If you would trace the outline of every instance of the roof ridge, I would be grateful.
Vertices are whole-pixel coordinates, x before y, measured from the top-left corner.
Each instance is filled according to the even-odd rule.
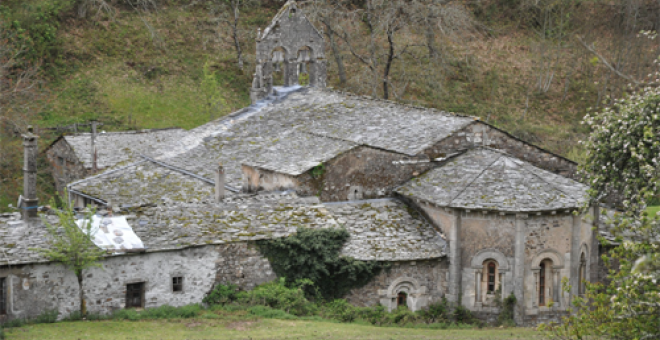
[[[543,182],[548,184],[549,185],[554,189],[571,198],[577,201],[579,200],[570,194],[561,189],[543,178],[527,168],[524,164],[529,164],[529,165],[537,168],[544,171],[550,171],[535,166],[532,164],[523,160],[519,160],[524,163],[522,164],[524,165],[520,165],[520,168],[538,178]],[[505,156],[510,158],[513,156]],[[574,181],[578,184],[580,182]],[[571,180],[573,179],[568,179]]]
[[[146,129],[133,130],[123,131],[97,132],[95,136],[110,135],[134,134],[140,134],[145,133],[165,131],[172,130],[181,130],[185,131],[185,129],[178,127],[167,127],[169,128]],[[80,133],[68,134],[64,135],[64,137],[79,137],[88,136],[92,134],[91,132],[78,132]]]

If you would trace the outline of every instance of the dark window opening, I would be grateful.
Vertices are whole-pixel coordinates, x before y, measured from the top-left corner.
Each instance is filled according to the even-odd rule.
[[[6,315],[7,308],[6,297],[7,288],[6,287],[6,278],[0,278],[0,315]]]
[[[545,278],[545,273],[546,267],[545,263],[541,263],[540,265],[539,282],[539,305],[541,306],[545,306],[545,289],[546,285]]]
[[[491,293],[495,291],[495,287],[496,279],[495,281],[496,275],[496,266],[494,262],[490,262],[488,265],[487,280],[487,292]]]
[[[63,166],[65,162],[63,158],[64,157],[58,157],[58,165]]]
[[[399,292],[397,296],[397,306],[407,306],[407,294],[404,292]]]
[[[173,277],[172,280],[172,288],[173,292],[182,292],[183,290],[183,277]]]
[[[584,295],[586,290],[586,260],[585,255],[586,254],[582,253],[580,261],[579,274],[578,294],[580,295]]]
[[[129,284],[126,287],[126,308],[143,308],[144,292],[144,282]]]

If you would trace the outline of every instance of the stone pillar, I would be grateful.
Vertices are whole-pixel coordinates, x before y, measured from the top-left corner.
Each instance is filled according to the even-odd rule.
[[[533,269],[532,271],[534,279],[533,281],[534,283],[534,289],[532,289],[532,308],[537,308],[540,306],[538,305],[540,294],[542,294],[543,293],[539,290],[540,286],[539,283],[540,273],[540,269]]]
[[[224,189],[225,181],[225,176],[224,169],[222,163],[219,163],[216,171],[215,178],[215,200],[216,202],[220,202],[224,199],[225,195],[225,187]]]
[[[326,60],[324,59],[317,59],[314,63],[315,67],[316,77],[316,84],[313,86],[320,88],[324,88],[326,87],[327,79],[327,71]]]
[[[513,292],[517,299],[516,306],[514,313],[514,319],[517,325],[523,325],[525,309],[524,282],[524,278],[525,272],[524,268],[525,264],[525,246],[526,232],[525,221],[529,216],[526,214],[517,214],[515,222],[516,231],[515,238],[514,258],[513,279]]]
[[[553,309],[558,310],[561,306],[560,293],[561,285],[560,274],[559,270],[554,269],[556,270],[553,270],[553,300],[554,304]]]
[[[287,61],[289,62],[285,64],[285,71],[286,71],[284,79],[284,86],[293,86],[298,84],[298,64],[295,57],[291,59]]]
[[[23,169],[24,179],[24,186],[23,199],[21,207],[23,212],[23,218],[26,219],[37,216],[38,200],[36,192],[37,174],[38,137],[33,132],[33,127],[29,125],[27,133],[23,135],[24,157],[24,165]]]
[[[574,297],[578,295],[579,287],[579,278],[580,242],[580,238],[581,214],[574,214],[572,221],[571,249],[570,258],[570,279],[569,281],[571,286],[570,293],[570,301],[572,301]]]
[[[482,273],[483,272],[480,271],[476,272],[475,289],[476,303],[475,305],[480,303],[482,302],[481,289]]]
[[[449,252],[450,266],[449,271],[450,275],[449,292],[448,301],[456,303],[460,300],[461,286],[461,249],[460,238],[461,216],[461,211],[455,209],[452,211],[453,217],[452,226],[449,237]]]

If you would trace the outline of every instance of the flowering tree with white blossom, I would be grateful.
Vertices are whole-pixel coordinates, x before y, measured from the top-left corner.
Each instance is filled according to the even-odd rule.
[[[614,105],[599,112],[586,115],[583,123],[591,126],[592,132],[585,144],[588,153],[585,163],[581,167],[581,171],[590,186],[591,204],[595,205],[614,192],[619,201],[618,212],[606,214],[604,210],[602,215],[605,222],[613,227],[610,231],[616,238],[611,244],[612,248],[602,259],[610,266],[607,283],[588,283],[586,295],[573,299],[574,311],[562,324],[545,328],[552,330],[547,334],[553,339],[660,339],[660,213],[650,216],[645,210],[649,201],[660,194],[660,88],[648,86],[625,98],[615,101]],[[606,239],[601,239],[602,243],[607,244]]]

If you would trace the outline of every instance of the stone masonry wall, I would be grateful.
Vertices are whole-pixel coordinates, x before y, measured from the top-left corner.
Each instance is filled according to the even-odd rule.
[[[427,149],[424,153],[433,159],[440,157],[462,150],[468,149],[477,146],[487,146],[496,149],[503,150],[512,155],[522,160],[527,161],[538,167],[572,178],[575,175],[577,164],[532,145],[519,140],[504,132],[482,122],[476,121]]]
[[[47,158],[51,166],[52,173],[58,192],[62,195],[67,184],[73,181],[81,179],[89,175],[89,172],[78,159],[73,150],[63,137],[52,146],[47,152]]]
[[[388,290],[397,279],[404,279],[411,278],[417,281],[419,285],[426,288],[426,293],[428,304],[439,302],[447,291],[448,261],[444,258],[439,259],[420,261],[394,262],[389,270],[384,270],[375,278],[363,287],[354,289],[345,297],[350,303],[359,306],[370,306],[379,305],[386,296]]]
[[[242,290],[250,290],[260,284],[274,280],[277,278],[269,262],[258,250],[254,242],[242,242],[218,246],[217,251],[219,256],[216,262],[216,270],[215,279],[216,283],[229,283],[237,285]]]
[[[326,202],[385,197],[390,195],[393,189],[407,181],[411,178],[429,170],[432,164],[419,159],[392,152],[362,146],[344,153],[326,163],[324,174],[318,178],[314,178],[308,173],[299,176],[299,194],[306,194],[317,195],[321,189],[320,199]]]

